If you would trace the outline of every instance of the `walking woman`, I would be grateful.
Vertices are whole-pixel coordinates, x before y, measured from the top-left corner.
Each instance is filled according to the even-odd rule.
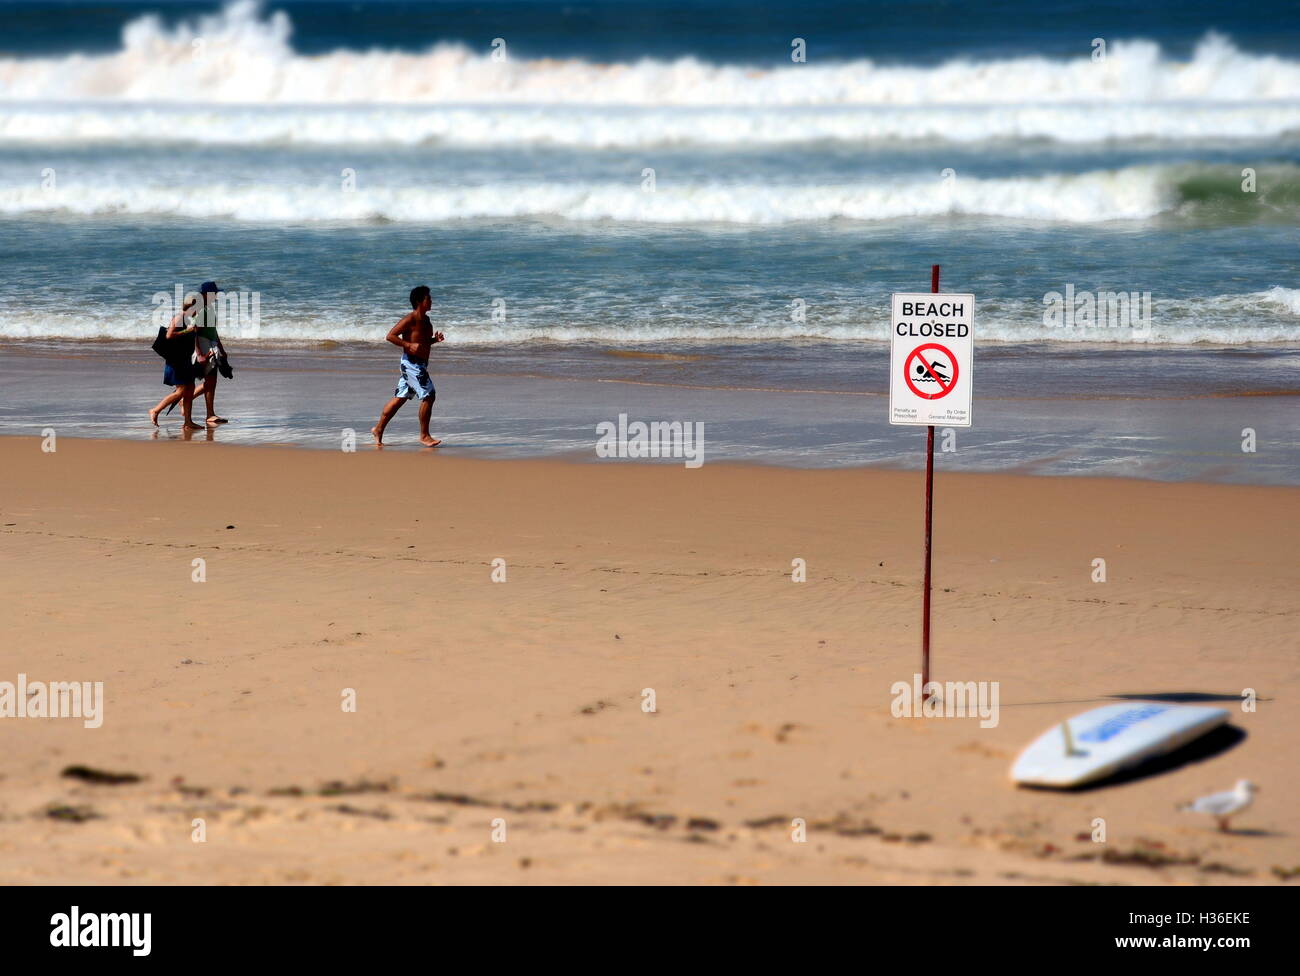
[[[169,353],[165,361],[163,384],[175,387],[174,391],[162,399],[149,413],[152,423],[157,427],[160,414],[178,401],[182,404],[183,429],[198,430],[203,428],[193,422],[192,415],[192,405],[195,395],[196,368],[193,360],[196,350],[195,337],[197,332],[192,311],[199,301],[191,296],[185,302],[181,311],[174,316],[167,327],[166,338],[169,345]]]

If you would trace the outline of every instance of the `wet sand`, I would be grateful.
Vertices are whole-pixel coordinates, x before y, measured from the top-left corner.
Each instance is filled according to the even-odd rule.
[[[703,423],[706,460],[800,467],[865,466],[912,470],[924,466],[924,433],[888,425],[888,347],[883,342],[751,349],[702,343],[680,346],[681,355],[636,347],[622,349],[581,347],[465,348],[450,340],[436,347],[431,371],[437,390],[432,433],[471,457],[594,457],[597,424],[628,420]],[[986,344],[977,354],[975,425],[941,438],[937,463],[946,471],[1098,476],[1226,483],[1300,484],[1300,391],[1295,390],[1295,351],[1271,347],[1237,350],[1059,348]],[[337,451],[349,430],[364,440],[397,383],[397,352],[383,343],[290,347],[231,342],[235,379],[218,382],[218,412],[237,421],[212,435],[226,444],[283,444]],[[161,362],[143,343],[0,343],[0,434],[33,435],[51,426],[62,436],[140,440],[180,436],[179,409],[153,428],[146,413],[164,395]],[[416,407],[408,405],[398,414],[386,439],[393,449],[418,449]]]

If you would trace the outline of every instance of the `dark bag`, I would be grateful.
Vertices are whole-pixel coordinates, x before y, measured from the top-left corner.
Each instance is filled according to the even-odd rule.
[[[217,368],[220,375],[224,378],[229,379],[233,379],[233,368],[231,367],[227,356],[219,353],[217,361]]]
[[[183,362],[188,362],[193,352],[193,332],[187,332],[178,334],[169,340],[166,335],[168,327],[161,327],[155,340],[151,346],[152,350],[168,363]]]

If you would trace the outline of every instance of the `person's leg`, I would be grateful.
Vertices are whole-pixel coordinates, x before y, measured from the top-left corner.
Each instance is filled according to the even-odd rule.
[[[174,366],[169,363],[164,371],[163,382],[173,386],[172,392],[165,396],[154,408],[149,411],[149,417],[154,426],[158,426],[158,417],[175,403],[179,401],[181,397],[179,386],[175,381],[177,379]]]
[[[192,408],[194,397],[195,389],[193,384],[187,384],[178,388],[178,392],[180,393],[184,428],[197,430],[202,428],[193,421],[192,414]]]
[[[214,370],[204,378],[203,393],[206,409],[206,424],[213,425],[223,421],[216,413],[214,402],[218,376],[218,372]]]
[[[440,443],[439,439],[431,437],[429,430],[433,401],[433,397],[421,401],[419,413],[420,431],[420,442],[426,446],[431,447],[436,446]]]
[[[371,432],[377,445],[382,445],[382,439],[385,428],[401,407],[406,402],[405,398],[395,396],[386,404],[376,425],[372,428]]]
[[[173,392],[167,395],[153,408],[149,412],[150,419],[154,426],[158,426],[158,418],[162,413],[166,409],[182,397],[178,389],[174,389]]]

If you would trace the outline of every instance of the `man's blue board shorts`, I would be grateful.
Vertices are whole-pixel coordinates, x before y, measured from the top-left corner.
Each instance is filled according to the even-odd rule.
[[[418,399],[422,401],[433,401],[436,397],[436,392],[428,371],[428,363],[403,355],[400,364],[400,373],[394,396],[406,399]]]

